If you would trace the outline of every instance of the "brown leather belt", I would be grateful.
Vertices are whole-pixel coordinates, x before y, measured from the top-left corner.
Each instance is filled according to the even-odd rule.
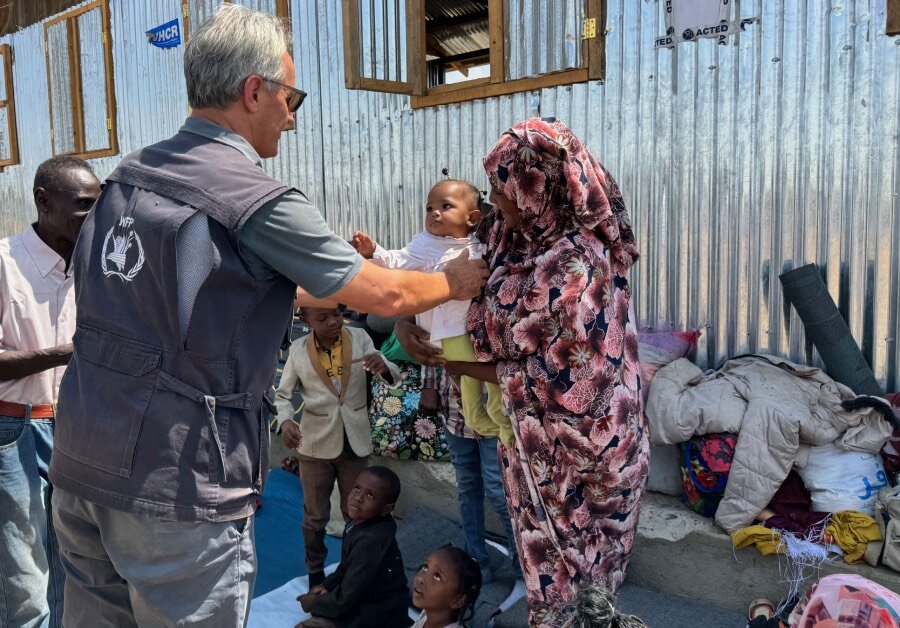
[[[29,405],[0,401],[0,416],[7,416],[25,419]],[[40,404],[31,406],[30,418],[39,419],[43,419],[54,418],[55,413],[53,404]]]

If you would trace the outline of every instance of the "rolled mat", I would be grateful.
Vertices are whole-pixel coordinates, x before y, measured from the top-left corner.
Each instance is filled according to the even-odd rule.
[[[839,311],[815,265],[809,264],[780,275],[785,297],[792,303],[805,327],[807,337],[815,346],[822,358],[829,376],[852,389],[856,394],[882,396],[883,391]]]

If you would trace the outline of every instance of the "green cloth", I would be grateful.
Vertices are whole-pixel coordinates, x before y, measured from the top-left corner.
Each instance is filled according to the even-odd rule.
[[[394,331],[382,345],[380,351],[385,358],[393,362],[405,362],[418,364],[420,363],[407,354],[397,339]]]

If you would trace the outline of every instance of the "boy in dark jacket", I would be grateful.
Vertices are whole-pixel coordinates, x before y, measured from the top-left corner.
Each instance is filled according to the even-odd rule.
[[[395,538],[396,524],[391,514],[400,493],[399,477],[387,467],[373,466],[360,473],[347,499],[347,510],[351,519],[346,526],[342,544],[341,561],[336,571],[326,578],[325,582],[297,598],[303,609],[313,617],[298,624],[296,628],[402,628],[409,625],[408,612],[409,593],[401,555]]]

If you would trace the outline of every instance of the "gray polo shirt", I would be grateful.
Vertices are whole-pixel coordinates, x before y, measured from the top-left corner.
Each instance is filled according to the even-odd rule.
[[[239,234],[240,253],[252,274],[259,280],[269,279],[276,274],[285,276],[314,296],[322,298],[330,296],[350,282],[362,266],[364,260],[349,243],[335,234],[328,226],[318,209],[299,191],[289,190],[259,208],[245,224]],[[181,130],[205,137],[236,148],[255,164],[262,165],[259,155],[243,137],[232,131],[202,118],[190,116]]]

